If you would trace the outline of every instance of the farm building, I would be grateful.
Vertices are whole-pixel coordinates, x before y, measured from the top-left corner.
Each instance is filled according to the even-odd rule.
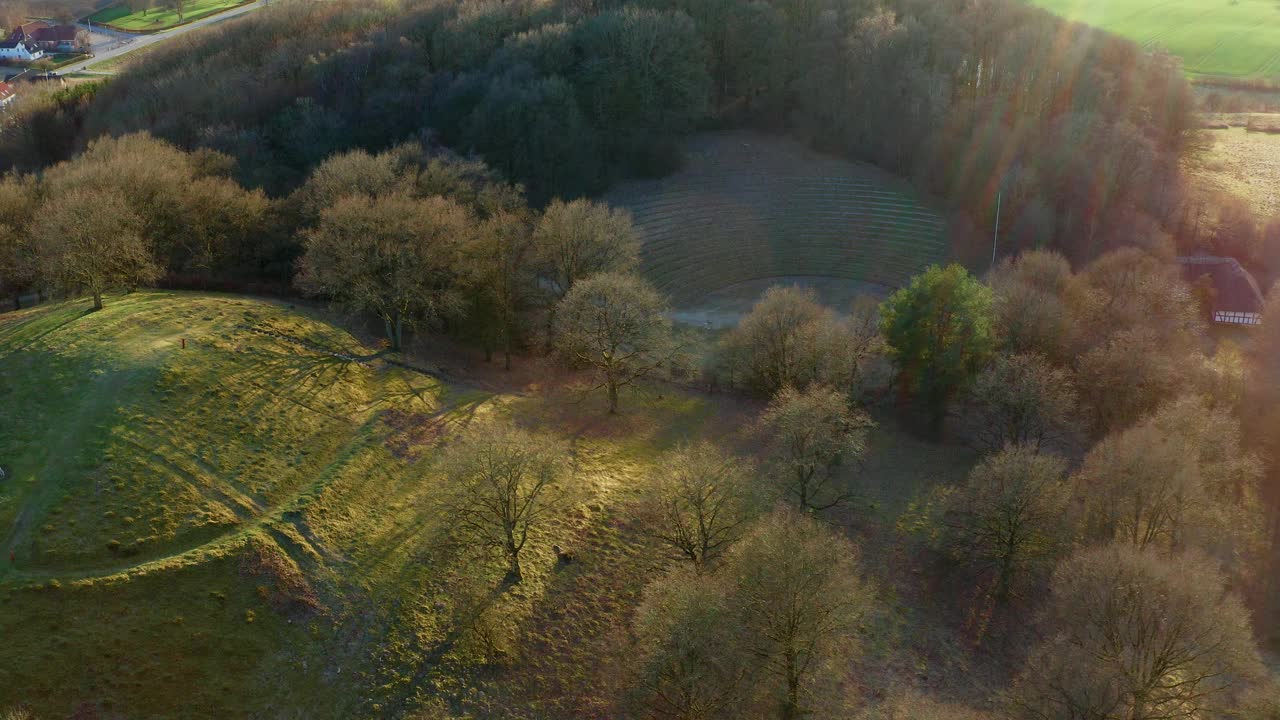
[[[14,28],[7,39],[11,41],[16,41],[29,42],[34,44],[36,40],[36,34],[51,27],[49,23],[37,20],[25,23]]]
[[[0,82],[0,109],[4,109],[17,98],[15,87],[4,82]]]
[[[18,26],[9,36],[7,41],[23,43],[29,47],[34,47],[46,52],[72,52],[81,48],[84,44],[85,33],[73,25],[54,25],[41,21],[34,21]]]
[[[1209,256],[1178,257],[1185,280],[1190,283],[1200,282],[1202,278],[1207,277],[1213,290],[1212,312],[1214,323],[1251,326],[1261,325],[1261,314],[1264,302],[1262,293],[1254,277],[1233,258]]]

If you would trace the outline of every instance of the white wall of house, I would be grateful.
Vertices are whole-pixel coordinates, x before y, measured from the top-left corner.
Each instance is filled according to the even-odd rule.
[[[44,52],[36,48],[29,48],[25,45],[20,43],[16,47],[10,48],[0,48],[0,58],[5,59],[14,59],[28,61],[38,59],[43,56]]]

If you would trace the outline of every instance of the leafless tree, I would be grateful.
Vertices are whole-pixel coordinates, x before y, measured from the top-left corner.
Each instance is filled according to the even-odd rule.
[[[768,443],[773,475],[781,487],[783,495],[803,510],[824,510],[846,501],[850,496],[847,489],[841,487],[837,467],[858,462],[865,451],[869,432],[874,423],[864,411],[852,407],[842,394],[828,387],[813,385],[803,392],[788,387],[777,394],[759,419],[759,431]]]
[[[421,200],[398,194],[375,199],[364,196],[346,196],[322,213],[318,226],[303,233],[305,251],[296,283],[307,292],[331,297],[352,310],[374,312],[384,323],[387,337],[395,351],[402,347],[404,324],[438,319],[460,308],[456,285],[455,254],[474,229],[471,214],[454,202],[440,198]]]
[[[978,375],[968,393],[972,415],[972,427],[977,439],[988,449],[997,450],[1009,444],[1029,445],[1038,450],[1044,443],[1062,440],[1076,429],[1076,396],[1072,381],[1066,370],[1054,367],[1040,356],[1031,354],[998,355],[986,369]]]
[[[116,288],[130,289],[153,280],[160,274],[148,244],[142,235],[142,220],[118,195],[94,190],[72,190],[48,199],[31,231],[35,246],[35,265],[44,280],[53,286],[69,291],[84,291],[92,294],[94,310],[103,309],[103,293]]]
[[[675,354],[670,322],[666,315],[666,304],[654,289],[635,275],[604,273],[576,282],[558,306],[555,318],[555,342],[557,351],[571,363],[591,367],[601,379],[600,386],[607,390],[610,415],[618,411],[620,390],[654,374],[670,363]]]
[[[720,555],[739,538],[750,515],[751,505],[749,480],[753,470],[747,462],[727,454],[706,442],[680,447],[663,455],[657,464],[655,496],[652,501],[653,524],[649,532],[701,568]]]
[[[873,593],[869,583],[862,578],[858,548],[814,519],[784,507],[763,518],[729,554],[723,574],[731,584],[729,603],[739,622],[744,639],[768,681],[762,682],[759,688],[783,720],[794,720],[812,714],[817,688],[828,663],[849,658],[853,651],[855,627],[871,608]]]
[[[1005,601],[1022,588],[1030,577],[1051,567],[1053,562],[1070,548],[1073,529],[1070,510],[1071,494],[1065,481],[1066,463],[1059,457],[1039,454],[1031,446],[1012,446],[985,459],[972,471],[965,484],[950,497],[945,518],[947,547],[956,557],[992,579],[993,597],[998,602]]]
[[[508,562],[508,580],[518,583],[523,579],[519,556],[532,532],[542,521],[548,508],[548,493],[563,474],[565,453],[554,439],[538,436],[500,422],[484,422],[468,428],[445,452],[440,462],[448,485],[440,504],[441,516],[457,535],[467,543],[500,553]]]
[[[1224,579],[1211,563],[1191,554],[1168,557],[1125,544],[1086,550],[1061,564],[1054,575],[1044,623],[1051,636],[1032,653],[1010,696],[1014,715],[1031,720],[1088,719],[1105,720],[1187,720],[1213,716],[1229,702],[1234,690],[1261,670],[1246,609],[1238,598],[1224,590]]]

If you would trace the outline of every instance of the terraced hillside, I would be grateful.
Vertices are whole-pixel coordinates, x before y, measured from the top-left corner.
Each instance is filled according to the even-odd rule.
[[[607,195],[609,203],[630,209],[643,236],[643,269],[648,278],[682,307],[694,306],[706,295],[734,286],[754,287],[756,281],[797,276],[831,278],[894,288],[930,264],[944,261],[949,253],[945,221],[921,201],[903,181],[867,165],[854,164],[808,150],[796,141],[749,133],[700,135],[689,143],[685,168],[666,179],[625,183]]]

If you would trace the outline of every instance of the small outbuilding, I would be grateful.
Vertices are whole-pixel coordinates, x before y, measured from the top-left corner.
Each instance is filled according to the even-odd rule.
[[[1263,295],[1255,278],[1233,258],[1203,255],[1178,257],[1184,279],[1189,283],[1203,282],[1206,277],[1212,288],[1212,318],[1215,323],[1242,326],[1261,326],[1261,316],[1264,303]]]

